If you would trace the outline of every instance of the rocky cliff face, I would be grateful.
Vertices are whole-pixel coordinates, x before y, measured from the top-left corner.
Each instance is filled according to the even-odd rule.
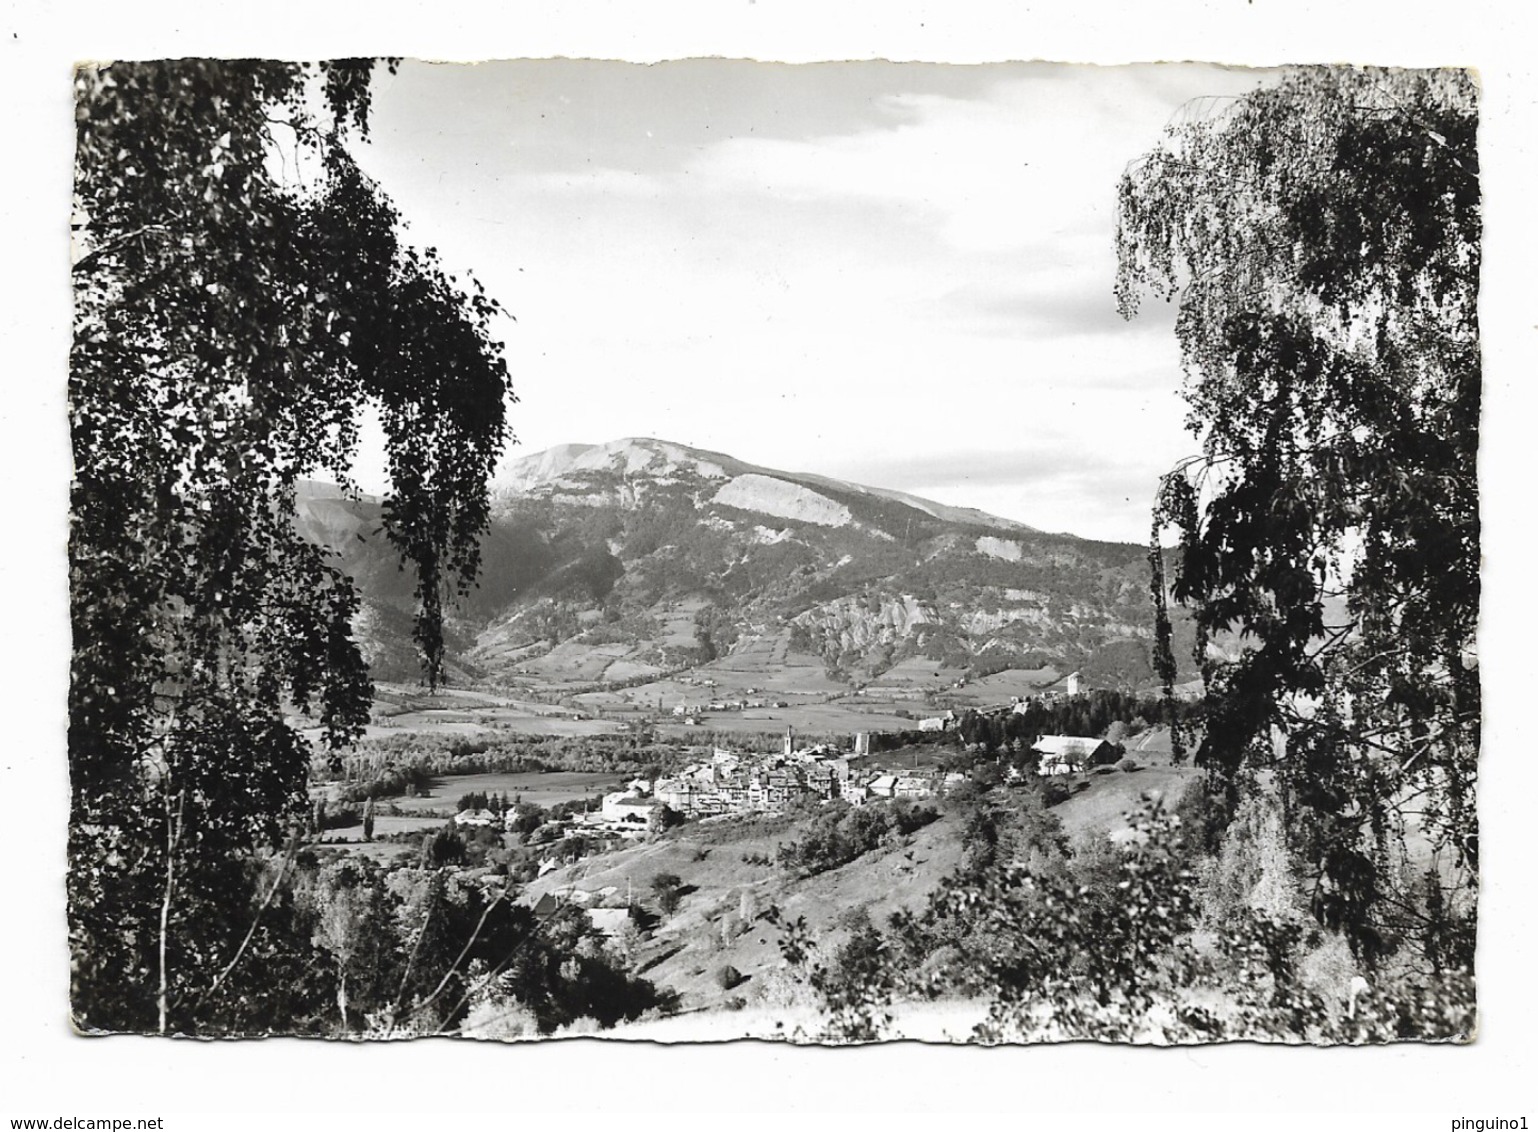
[[[940,619],[934,610],[909,594],[895,596],[848,597],[820,605],[793,618],[791,624],[804,630],[825,649],[830,646],[842,653],[864,654],[882,646],[897,646],[918,636],[920,627],[938,623]]]

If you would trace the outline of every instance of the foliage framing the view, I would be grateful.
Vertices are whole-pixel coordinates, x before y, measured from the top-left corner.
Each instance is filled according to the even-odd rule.
[[[1481,704],[1474,649],[1479,590],[1477,455],[1480,396],[1477,309],[1481,232],[1476,89],[1469,74],[1310,67],[1209,115],[1173,126],[1163,144],[1128,169],[1120,184],[1118,300],[1130,318],[1145,291],[1178,304],[1177,330],[1187,374],[1188,424],[1203,450],[1164,479],[1154,522],[1154,594],[1167,625],[1159,536],[1167,524],[1178,528],[1181,549],[1169,595],[1194,611],[1208,699],[1207,727],[1197,756],[1229,798],[1246,775],[1274,769],[1292,814],[1295,844],[1309,868],[1314,915],[1340,929],[1366,961],[1413,940],[1433,964],[1470,965],[1478,855],[1474,796]],[[1237,659],[1215,661],[1204,646],[1211,634],[1241,630],[1247,647]],[[1431,845],[1430,873],[1408,876],[1406,840],[1418,835]],[[1167,680],[1174,667],[1165,631],[1161,660]]]
[[[372,61],[349,60],[312,67],[277,62],[189,60],[82,67],[77,76],[75,323],[69,386],[75,478],[71,491],[70,908],[76,1022],[88,1029],[190,1031],[221,996],[240,1001],[240,966],[279,882],[257,901],[247,855],[280,842],[304,810],[309,744],[283,722],[288,704],[316,714],[332,747],[348,743],[366,722],[373,688],[350,627],[360,603],[352,584],[294,530],[296,485],[317,474],[348,484],[363,409],[373,406],[383,422],[393,491],[384,508],[387,534],[418,575],[417,640],[430,684],[442,665],[442,601],[475,578],[491,469],[507,438],[508,373],[490,327],[500,308],[474,284],[466,292],[426,253],[400,241],[398,214],[347,152],[348,135],[367,137]]]

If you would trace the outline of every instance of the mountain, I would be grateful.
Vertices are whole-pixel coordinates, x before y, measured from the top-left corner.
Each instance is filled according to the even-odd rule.
[[[817,666],[835,682],[862,683],[893,677],[908,663],[988,672],[1010,667],[1107,667],[1106,684],[1132,685],[1146,680],[1151,621],[1147,592],[1146,548],[1045,533],[1018,522],[879,488],[752,465],[732,457],[659,440],[627,439],[599,445],[565,444],[513,462],[495,485],[480,586],[455,608],[451,628],[451,678],[508,685],[531,682],[565,687],[640,682],[670,670],[698,663]],[[361,632],[378,676],[404,680],[415,670],[409,636],[412,585],[380,532],[379,502],[311,484],[300,496],[301,529],[331,550],[365,595]]]
[[[718,482],[733,502],[753,499],[761,492],[771,493],[760,501],[772,516],[795,518],[793,499],[807,493],[825,498],[849,495],[894,503],[942,521],[999,530],[1034,532],[1034,528],[973,509],[945,505],[897,491],[854,484],[819,475],[779,471],[748,464],[728,456],[653,439],[629,438],[598,445],[566,444],[515,461],[499,480],[499,497],[506,504],[530,493],[561,494],[576,498],[592,498],[592,490],[618,479],[633,489],[646,484],[672,485],[688,478],[700,483]],[[848,520],[824,504],[809,500],[809,505],[824,518],[802,517],[825,525],[844,525]],[[634,498],[621,490],[615,500]]]

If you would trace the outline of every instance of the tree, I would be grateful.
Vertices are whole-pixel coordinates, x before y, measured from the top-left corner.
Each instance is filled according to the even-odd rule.
[[[382,887],[377,877],[355,862],[347,862],[322,869],[315,879],[313,898],[315,909],[314,945],[328,954],[334,965],[336,977],[335,996],[341,1033],[359,1029],[364,1019],[358,1012],[358,1004],[373,1006],[382,1002],[386,986],[397,967],[392,926]]]
[[[1202,449],[1162,481],[1150,557],[1159,616],[1158,659],[1166,683],[1174,680],[1166,597],[1192,609],[1207,695],[1206,730],[1196,757],[1231,801],[1249,771],[1276,768],[1320,921],[1344,929],[1359,955],[1370,960],[1435,925],[1440,938],[1448,907],[1471,922],[1479,859],[1474,800],[1481,696],[1473,653],[1479,594],[1477,459],[1480,392],[1477,309],[1481,225],[1475,85],[1466,72],[1311,67],[1237,100],[1220,113],[1172,127],[1163,143],[1127,170],[1120,184],[1118,300],[1129,318],[1145,291],[1177,303],[1191,429]],[[1432,918],[1404,879],[1406,809],[1418,809],[1447,895]],[[1214,662],[1205,646],[1213,633],[1242,633],[1244,648],[1236,661]],[[1166,523],[1180,534],[1179,556],[1167,594],[1159,542]]]
[[[249,61],[185,60],[83,67],[77,75],[75,322],[68,393],[75,474],[71,492],[70,909],[75,1019],[83,1028],[195,1032],[226,1008],[217,1025],[239,1026],[240,1002],[208,999],[218,969],[239,955],[251,912],[243,861],[274,846],[303,816],[310,744],[284,722],[285,707],[312,714],[333,751],[362,733],[373,690],[350,626],[361,606],[355,587],[294,527],[300,481],[325,476],[349,487],[361,411],[372,404],[383,422],[392,489],[384,504],[385,532],[417,574],[416,637],[430,686],[443,669],[442,605],[475,577],[488,508],[486,481],[506,438],[507,371],[490,329],[500,309],[473,281],[467,293],[426,253],[401,243],[395,209],[354,163],[346,145],[367,136],[372,62],[354,59],[315,66]]]
[[[659,873],[651,879],[650,886],[660,908],[664,914],[670,915],[678,909],[682,899],[682,880],[678,875],[670,873]]]
[[[648,820],[648,828],[649,832],[660,834],[685,822],[684,815],[666,804],[659,804],[652,810]]]

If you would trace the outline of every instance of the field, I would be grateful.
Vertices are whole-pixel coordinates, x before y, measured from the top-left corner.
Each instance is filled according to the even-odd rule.
[[[1062,823],[1065,833],[1076,839],[1107,834],[1117,840],[1127,832],[1125,813],[1134,807],[1144,794],[1156,794],[1170,805],[1175,804],[1189,785],[1200,777],[1201,772],[1194,767],[1150,766],[1138,771],[1089,776],[1090,788],[1069,798],[1051,810]]]
[[[1060,680],[1062,673],[1051,667],[1042,669],[1010,669],[984,677],[974,679],[952,694],[958,704],[982,708],[1008,705],[1014,697],[1027,697]]]
[[[572,802],[623,788],[622,778],[612,774],[581,772],[526,772],[459,775],[434,778],[427,794],[413,797],[398,796],[379,800],[380,810],[393,806],[404,812],[396,814],[378,812],[375,821],[375,842],[364,842],[362,823],[328,830],[320,843],[382,860],[415,851],[414,847],[381,840],[394,834],[439,828],[459,810],[458,801],[466,793],[505,794],[510,801],[518,800],[546,807],[562,802]]]
[[[623,779],[613,774],[589,772],[522,772],[518,773],[491,773],[448,776],[434,779],[428,794],[410,798],[385,799],[385,804],[392,802],[404,810],[425,814],[438,814],[448,818],[456,812],[458,799],[466,793],[506,794],[510,801],[515,799],[548,807],[557,803],[575,801],[623,788]]]
[[[872,680],[868,686],[871,690],[928,689],[948,688],[965,676],[965,670],[945,667],[937,661],[922,657],[910,657],[899,662]]]
[[[392,835],[420,830],[441,828],[446,820],[443,816],[417,816],[378,814],[375,820],[375,841],[364,842],[362,823],[327,831],[319,844],[326,847],[342,849],[346,852],[383,861],[419,852],[415,845],[384,840]]]
[[[835,733],[851,737],[860,731],[897,731],[917,728],[917,723],[858,701],[836,701],[831,703],[814,702],[792,705],[786,708],[745,710],[740,712],[706,712],[697,717],[700,726],[692,727],[679,723],[664,723],[657,729],[660,734],[672,739],[687,741],[702,730],[747,734],[782,734],[788,725],[799,734]]]
[[[728,655],[683,671],[665,673],[626,658],[627,645],[566,643],[521,663],[513,687],[451,687],[432,695],[411,685],[380,684],[367,739],[413,734],[478,738],[500,735],[571,737],[610,735],[655,722],[662,739],[688,743],[706,731],[746,735],[781,734],[788,726],[803,734],[834,735],[912,730],[918,719],[941,712],[942,706],[1001,705],[1057,675],[1050,670],[1004,672],[956,688],[964,673],[921,658],[906,659],[860,690],[828,677],[821,658],[791,649],[787,630],[743,638]],[[669,641],[691,642],[694,605],[680,602],[664,619]],[[714,702],[761,702],[764,707],[710,711]],[[629,687],[611,685],[654,674],[656,678]],[[698,726],[689,726],[674,710],[682,705]]]

